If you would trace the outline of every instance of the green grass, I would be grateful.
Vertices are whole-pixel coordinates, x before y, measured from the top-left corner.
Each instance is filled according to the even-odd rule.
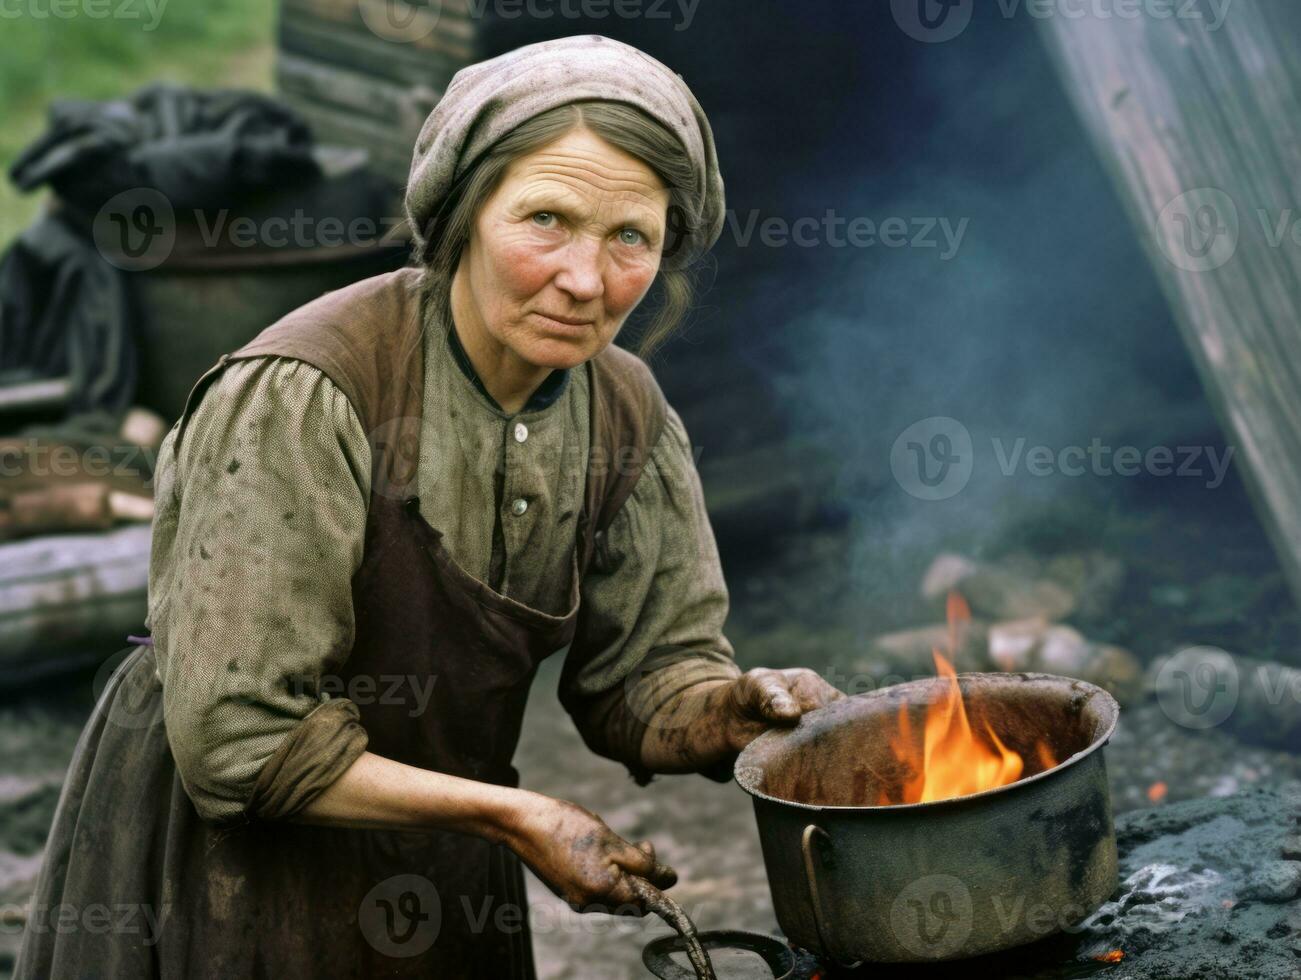
[[[206,87],[270,89],[276,3],[272,0],[10,0],[0,12],[0,159],[7,176],[0,183],[0,244],[5,244],[32,220],[40,206],[41,194],[22,195],[9,183],[6,172],[20,151],[43,132],[49,102],[62,98],[106,99],[126,95],[151,80],[164,79]],[[93,15],[134,12],[135,18]],[[52,9],[74,16],[41,16]]]

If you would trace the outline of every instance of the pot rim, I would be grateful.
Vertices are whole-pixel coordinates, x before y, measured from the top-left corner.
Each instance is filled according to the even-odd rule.
[[[814,804],[791,800],[771,795],[749,785],[741,776],[744,770],[760,770],[759,766],[745,761],[767,745],[788,738],[805,724],[805,719],[833,710],[839,701],[807,713],[791,728],[771,728],[754,739],[738,755],[733,768],[733,780],[753,798],[813,812],[905,812],[964,804],[1002,794],[1052,776],[1102,749],[1111,739],[1119,719],[1120,706],[1113,696],[1103,688],[1083,680],[1039,672],[990,672],[964,672],[956,675],[959,681],[971,677],[1019,679],[1026,681],[1044,680],[1064,683],[1075,689],[1085,689],[1088,702],[1098,697],[1110,711],[1110,721],[1102,733],[1095,736],[1089,745],[1051,768],[1008,784],[971,794],[930,801],[884,805]],[[883,697],[902,688],[932,684],[939,678],[920,678],[848,697],[858,701]]]

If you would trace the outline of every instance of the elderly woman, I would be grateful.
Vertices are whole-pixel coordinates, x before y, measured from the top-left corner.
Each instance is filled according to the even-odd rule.
[[[769,725],[789,725],[839,694],[809,670],[738,670],[722,630],[728,599],[686,432],[642,361],[611,342],[657,280],[665,300],[649,335],[662,338],[690,304],[688,266],[715,242],[725,207],[710,125],[682,78],[639,50],[590,35],[533,45],[459,72],[420,134],[405,200],[419,263],[326,295],[289,315],[204,375],[162,451],[150,592],[151,643],[137,647],[107,685],[83,736],[56,816],[17,977],[529,977],[533,973],[521,862],[576,909],[642,912],[635,877],[666,888],[676,879],[647,842],[629,843],[583,807],[522,789],[511,763],[531,682],[542,659],[565,649],[559,696],[591,750],[623,763],[643,786],[654,773],[701,772],[725,780],[737,751]],[[108,908],[109,929],[87,926],[90,908]]]

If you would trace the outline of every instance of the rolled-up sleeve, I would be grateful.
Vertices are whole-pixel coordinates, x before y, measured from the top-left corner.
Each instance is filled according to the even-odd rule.
[[[587,745],[596,753],[623,763],[637,782],[645,786],[653,774],[642,765],[641,746],[650,721],[661,707],[686,689],[706,681],[731,680],[741,673],[723,629],[728,612],[729,598],[690,443],[680,416],[670,407],[663,432],[630,497],[613,520],[582,583],[579,623],[562,672],[560,697]],[[729,770],[704,773],[717,781],[731,778]]]
[[[348,400],[322,373],[296,360],[266,358],[231,363],[214,381],[187,422],[170,471],[159,478],[160,508],[155,527],[150,616],[162,684],[167,734],[183,784],[201,816],[214,822],[289,818],[306,806],[360,756],[368,743],[354,703],[332,696],[331,678],[347,658],[355,634],[350,581],[362,558],[369,491],[370,447]]]

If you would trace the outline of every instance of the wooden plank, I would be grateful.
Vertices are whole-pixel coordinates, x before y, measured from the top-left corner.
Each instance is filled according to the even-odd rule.
[[[276,73],[278,89],[283,93],[292,93],[344,112],[354,112],[367,119],[394,124],[402,135],[412,134],[412,143],[422,124],[437,102],[440,94],[424,85],[404,86],[340,68],[324,65],[293,55],[282,53],[277,60]]]
[[[372,34],[341,30],[335,25],[302,16],[282,16],[279,29],[279,50],[328,65],[332,65],[402,84],[426,85],[435,90],[444,90],[452,77],[465,63],[458,59],[436,55],[383,40]]]
[[[125,646],[127,633],[144,623],[150,544],[150,526],[135,525],[101,534],[60,534],[0,545],[0,677],[12,670],[26,672],[48,654],[80,646],[99,647],[101,657]]]
[[[374,171],[400,185],[405,185],[409,174],[416,133],[400,133],[393,127],[372,122],[353,114],[348,114],[291,93],[284,93],[283,101],[303,116],[311,127],[317,142],[347,146],[362,147],[370,153],[371,166]]]
[[[407,17],[411,15],[405,8],[415,11],[426,9],[439,19],[445,16],[461,20],[471,20],[483,16],[488,6],[481,0],[398,0],[395,17]],[[281,0],[304,10],[327,11],[333,16],[341,16],[346,7],[357,7],[358,0]]]
[[[1244,477],[1295,594],[1301,602],[1301,308],[1301,243],[1292,237],[1301,208],[1301,3],[1262,1],[1224,6],[1223,22],[1216,27],[1208,4],[1179,5],[1175,16],[1047,18],[1039,21],[1065,87],[1113,178],[1170,303],[1210,397],[1237,452],[1234,461]]]
[[[281,0],[281,18],[299,15],[312,21],[333,23],[359,34],[379,36],[367,23],[383,24],[387,15],[385,5],[390,0]],[[418,33],[405,40],[388,40],[394,47],[405,47],[440,54],[467,63],[476,60],[478,28],[477,22],[444,12],[438,16],[437,21],[427,33]]]

